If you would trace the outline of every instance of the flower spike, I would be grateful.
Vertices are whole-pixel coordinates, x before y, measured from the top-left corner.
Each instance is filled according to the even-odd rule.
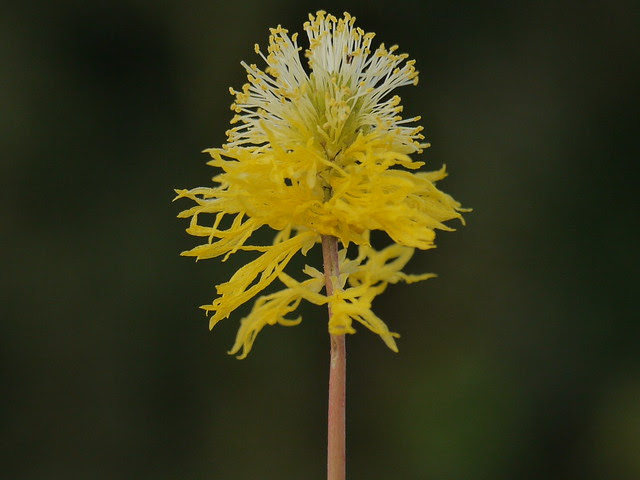
[[[191,220],[187,232],[205,241],[182,255],[205,259],[221,256],[224,260],[241,250],[259,255],[236,272],[230,280],[217,287],[218,298],[202,308],[211,314],[210,328],[277,281],[285,288],[259,296],[249,314],[243,319],[231,352],[243,359],[251,349],[258,333],[267,325],[297,325],[302,319],[289,317],[303,300],[319,305],[328,304],[332,313],[328,328],[331,334],[354,333],[357,323],[378,334],[389,348],[397,352],[396,337],[371,310],[372,301],[391,283],[421,281],[435,275],[408,275],[401,271],[417,249],[434,248],[435,230],[453,230],[445,222],[454,219],[462,220],[463,207],[450,196],[438,190],[434,183],[446,176],[444,168],[433,172],[417,171],[424,163],[411,158],[427,148],[418,117],[403,119],[400,97],[392,93],[399,87],[418,84],[418,72],[413,61],[396,46],[373,45],[374,35],[355,25],[356,18],[346,13],[341,19],[320,10],[302,26],[309,42],[304,52],[297,35],[280,26],[270,29],[269,42],[265,52],[256,44],[255,51],[266,67],[241,62],[247,73],[247,82],[239,91],[231,88],[233,116],[225,145],[204,151],[212,157],[208,164],[218,169],[212,186],[176,191],[178,198],[188,198],[196,204],[178,215]],[[321,292],[325,281],[321,273],[309,266],[304,269],[309,278],[299,282],[284,271],[297,252],[305,254],[324,237],[336,237],[345,248],[352,243],[360,248],[356,259],[347,259],[346,248],[340,251],[339,277],[334,279],[338,287],[331,296]],[[370,246],[370,231],[384,231],[394,243],[379,252]],[[266,227],[276,231],[271,244],[254,244],[253,234]],[[213,216],[213,223],[202,220]]]

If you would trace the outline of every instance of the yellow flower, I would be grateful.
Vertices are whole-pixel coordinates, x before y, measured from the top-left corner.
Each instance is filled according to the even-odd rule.
[[[236,99],[230,108],[235,112],[225,145],[206,150],[212,158],[208,164],[219,169],[214,186],[175,191],[178,198],[187,197],[197,204],[178,216],[191,219],[187,233],[207,239],[204,243],[182,254],[202,259],[223,256],[223,261],[239,250],[259,252],[259,256],[239,269],[229,281],[217,286],[218,298],[202,308],[211,313],[210,328],[278,279],[287,288],[258,298],[250,314],[242,320],[232,354],[242,351],[241,358],[248,353],[258,332],[266,325],[296,325],[301,319],[285,319],[303,299],[316,304],[329,304],[333,313],[328,326],[330,334],[353,333],[353,321],[359,322],[382,337],[389,347],[397,352],[394,335],[371,310],[371,301],[391,283],[422,280],[432,275],[410,276],[400,271],[413,255],[414,248],[425,249],[434,247],[435,229],[453,230],[443,223],[454,218],[462,220],[460,203],[436,188],[434,183],[446,176],[444,168],[434,172],[415,172],[424,164],[409,157],[428,147],[415,123],[420,117],[402,119],[400,98],[389,94],[397,87],[418,83],[418,73],[406,54],[396,54],[397,46],[387,48],[382,44],[372,51],[373,34],[354,26],[355,18],[346,13],[340,20],[320,10],[303,25],[310,44],[304,55],[308,60],[308,70],[303,65],[296,37],[280,26],[271,30],[266,57],[257,45],[255,49],[268,66],[264,69],[242,62],[249,80],[240,91],[230,90]],[[299,283],[283,271],[296,252],[305,253],[320,241],[321,234],[337,237],[346,248],[352,242],[360,247],[357,259],[348,261],[345,248],[341,254],[339,287],[330,297],[321,293],[324,281],[323,274],[308,266],[303,271],[311,277]],[[379,252],[370,247],[369,237],[372,230],[384,230],[395,243]],[[276,231],[272,245],[250,245],[251,235],[265,225]],[[214,215],[213,223],[201,224],[200,215]]]

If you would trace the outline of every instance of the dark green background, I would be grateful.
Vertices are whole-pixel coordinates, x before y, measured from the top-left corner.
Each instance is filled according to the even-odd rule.
[[[228,278],[238,263],[194,262],[177,254],[195,244],[175,215],[189,203],[172,204],[173,188],[206,185],[213,173],[200,149],[221,144],[230,116],[228,86],[240,87],[245,80],[239,61],[257,62],[252,44],[267,45],[267,28],[279,24],[299,32],[308,12],[323,8],[338,14],[347,9],[364,29],[415,57],[422,78],[418,87],[401,90],[407,116],[420,114],[433,147],[422,156],[432,170],[446,162],[451,175],[440,187],[474,209],[465,228],[439,235],[439,248],[417,254],[408,271],[437,271],[439,278],[422,284],[391,287],[374,308],[401,337],[397,355],[363,327],[349,339],[348,420],[349,479],[640,479],[640,332],[638,326],[638,245],[639,7],[637,1],[445,2],[318,2],[245,0],[234,2],[27,2],[3,5],[0,15],[0,64],[2,296],[0,431],[0,478],[13,480],[78,479],[324,479],[328,344],[324,309],[308,309],[299,328],[266,328],[247,361],[227,356],[241,315],[223,321],[211,334],[199,305],[213,299],[214,285]]]

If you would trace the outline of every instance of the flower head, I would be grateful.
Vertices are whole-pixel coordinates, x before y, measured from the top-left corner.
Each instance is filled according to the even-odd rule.
[[[238,270],[229,281],[217,286],[218,298],[202,308],[211,313],[210,328],[278,279],[286,289],[260,297],[249,315],[243,319],[232,353],[247,355],[259,330],[269,324],[294,325],[301,319],[287,319],[303,299],[316,304],[330,304],[333,313],[328,327],[331,333],[353,333],[354,320],[380,335],[390,348],[397,349],[392,333],[371,310],[371,301],[391,283],[422,280],[432,275],[408,276],[400,271],[413,255],[414,248],[425,249],[434,247],[435,229],[452,230],[443,223],[456,217],[462,221],[460,204],[434,186],[445,174],[444,168],[434,172],[416,172],[424,163],[415,161],[408,155],[421,153],[427,146],[417,122],[421,117],[402,119],[400,97],[390,93],[398,87],[418,83],[418,73],[406,54],[396,54],[397,46],[372,48],[373,34],[354,26],[355,18],[346,13],[339,19],[320,11],[303,25],[310,44],[304,53],[309,67],[304,68],[297,33],[290,36],[282,26],[271,30],[266,56],[256,44],[255,49],[267,65],[265,69],[242,62],[249,80],[240,91],[229,89],[236,99],[230,108],[235,112],[225,145],[207,150],[212,159],[208,164],[219,169],[214,186],[177,191],[177,198],[190,197],[196,205],[178,215],[192,220],[186,232],[206,239],[204,243],[182,254],[200,259],[230,255],[241,250],[258,252],[258,257]],[[296,253],[305,253],[319,241],[322,234],[337,237],[345,248],[352,242],[360,247],[358,258],[349,261],[342,249],[338,284],[343,287],[330,296],[322,294],[323,278],[319,271],[306,266],[307,281],[298,282],[283,271]],[[395,243],[380,252],[371,248],[369,238],[372,230],[384,230]],[[252,234],[265,225],[276,231],[271,245],[250,244]],[[215,220],[205,225],[199,220],[205,214],[212,214]]]

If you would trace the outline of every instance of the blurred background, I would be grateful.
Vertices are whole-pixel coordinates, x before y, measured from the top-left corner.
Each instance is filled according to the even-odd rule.
[[[4,479],[325,479],[325,438],[328,349],[325,312],[319,308],[305,309],[302,326],[266,328],[246,361],[227,356],[242,314],[223,321],[211,334],[199,305],[212,301],[215,284],[227,279],[245,257],[222,264],[214,259],[197,263],[178,255],[198,242],[184,232],[187,222],[174,218],[189,202],[171,203],[174,188],[207,185],[213,173],[200,150],[222,144],[230,116],[228,87],[245,83],[240,61],[258,62],[253,43],[267,44],[268,28],[280,24],[300,33],[308,13],[323,8],[339,16],[345,9],[357,17],[357,24],[415,58],[422,77],[418,87],[401,89],[406,116],[421,115],[431,147],[421,156],[431,170],[446,163],[451,176],[439,186],[474,211],[456,233],[441,232],[437,249],[416,254],[408,270],[438,272],[437,280],[391,288],[376,302],[375,310],[401,338],[397,355],[364,328],[348,339],[348,474],[352,479],[640,479],[640,359],[637,297],[639,268],[637,195],[640,59],[640,8],[637,1],[435,2],[430,0],[381,2],[272,0],[166,2],[61,0],[54,2],[6,2],[0,15],[0,143],[2,274],[0,437],[0,477]]]

